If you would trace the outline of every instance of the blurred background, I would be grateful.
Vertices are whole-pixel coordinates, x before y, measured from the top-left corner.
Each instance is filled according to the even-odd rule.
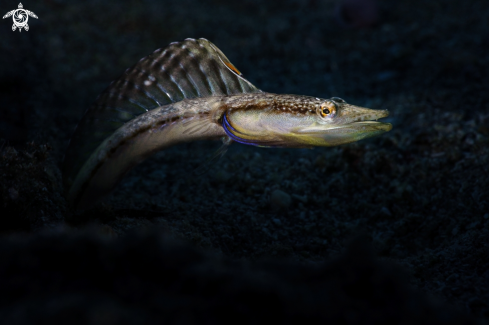
[[[82,1],[45,0],[22,3],[40,18],[28,18],[29,31],[12,31],[12,17],[0,20],[0,97],[1,201],[6,212],[0,220],[2,234],[35,233],[44,229],[79,229],[95,223],[108,237],[123,237],[129,231],[140,228],[161,229],[195,247],[232,259],[251,261],[275,257],[298,263],[322,263],[342,254],[350,237],[365,233],[376,257],[400,265],[409,277],[408,284],[482,321],[489,319],[489,147],[489,94],[488,90],[489,6],[486,0],[395,1],[379,0],[190,1]],[[250,82],[266,92],[342,98],[355,105],[389,110],[393,130],[382,136],[346,146],[308,150],[265,149],[236,145],[203,176],[192,175],[220,145],[216,143],[191,143],[164,150],[130,172],[106,203],[85,214],[69,210],[64,199],[59,168],[72,132],[85,111],[109,83],[144,56],[177,40],[205,37],[221,49]],[[17,8],[17,1],[1,1],[0,14]]]

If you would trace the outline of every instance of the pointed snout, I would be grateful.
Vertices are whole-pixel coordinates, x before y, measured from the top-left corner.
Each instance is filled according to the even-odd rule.
[[[332,146],[354,142],[363,139],[379,135],[392,130],[392,125],[389,123],[378,122],[377,120],[389,116],[388,110],[376,110],[343,103],[340,108],[339,113],[335,121],[327,127],[324,127],[321,131],[320,128],[314,130],[316,134],[310,134],[311,137],[315,137],[314,145]]]
[[[341,108],[340,115],[337,121],[337,124],[347,124],[356,122],[369,121],[375,121],[381,118],[387,117],[389,114],[389,110],[376,110],[362,107],[348,104],[344,104]]]

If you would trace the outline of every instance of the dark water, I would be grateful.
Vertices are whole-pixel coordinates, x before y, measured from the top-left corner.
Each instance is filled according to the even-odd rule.
[[[470,323],[473,316],[482,322],[489,318],[489,239],[488,165],[489,123],[488,96],[489,5],[484,1],[378,1],[378,20],[366,28],[342,28],[337,22],[335,1],[228,2],[210,1],[43,2],[24,3],[24,8],[33,11],[39,18],[29,18],[29,31],[11,32],[12,18],[0,21],[0,187],[2,203],[0,256],[0,317],[14,323],[32,323],[32,319],[104,323],[199,322],[340,322],[348,324],[381,323]],[[60,165],[70,136],[85,110],[115,77],[155,49],[188,38],[204,37],[215,43],[246,78],[263,91],[343,98],[352,104],[391,111],[392,131],[376,138],[334,148],[299,149],[263,149],[234,144],[222,159],[212,164],[204,175],[194,173],[218,147],[218,143],[193,142],[163,151],[132,170],[103,205],[84,213],[70,211],[63,196]],[[18,4],[1,4],[2,15]],[[352,10],[343,14],[355,20]]]

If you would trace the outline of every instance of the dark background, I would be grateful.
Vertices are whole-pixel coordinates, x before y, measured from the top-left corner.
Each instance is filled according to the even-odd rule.
[[[283,1],[86,1],[77,3],[47,0],[22,3],[40,19],[29,18],[30,31],[11,32],[12,18],[0,21],[0,234],[0,318],[11,324],[58,321],[88,323],[223,322],[328,322],[348,324],[377,323],[469,323],[489,321],[489,122],[488,95],[489,5],[486,0],[378,1],[377,16],[369,25],[349,7],[343,7],[343,24],[338,23],[337,0]],[[191,143],[164,150],[130,172],[108,200],[89,212],[71,211],[63,196],[60,167],[68,141],[84,111],[106,87],[126,69],[157,48],[188,38],[205,37],[219,47],[248,80],[264,91],[341,98],[356,105],[389,110],[393,131],[376,138],[334,148],[317,148],[313,150],[265,149],[235,144],[221,160],[212,164],[205,175],[193,174],[220,145],[216,143]],[[0,5],[1,16],[18,6],[15,1],[3,1]]]

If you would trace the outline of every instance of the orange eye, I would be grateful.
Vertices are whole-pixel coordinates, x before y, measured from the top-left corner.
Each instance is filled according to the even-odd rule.
[[[320,106],[320,110],[319,112],[321,117],[325,117],[329,116],[331,117],[335,115],[336,111],[336,105],[332,102],[325,102]]]

